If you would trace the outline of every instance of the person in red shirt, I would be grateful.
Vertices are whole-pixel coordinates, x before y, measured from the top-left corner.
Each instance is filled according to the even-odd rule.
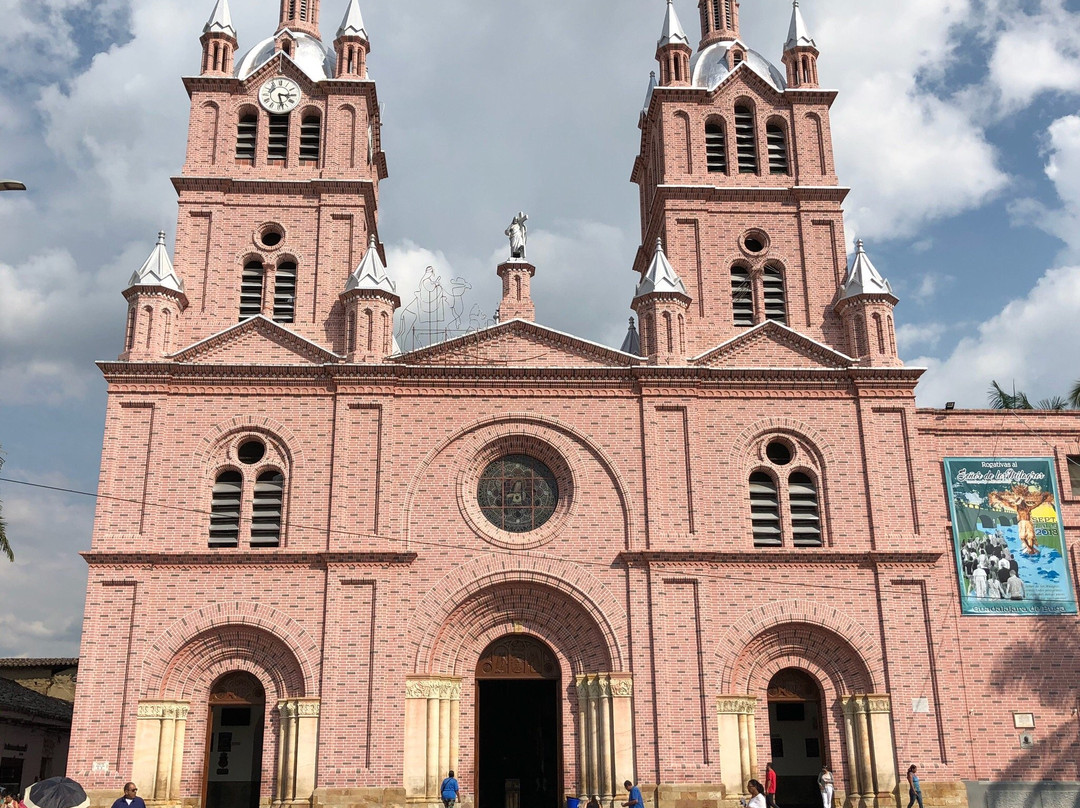
[[[765,780],[765,796],[767,808],[776,808],[777,776],[771,761],[766,765]]]

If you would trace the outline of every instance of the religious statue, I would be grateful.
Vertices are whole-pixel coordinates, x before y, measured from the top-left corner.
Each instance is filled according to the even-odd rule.
[[[523,260],[526,258],[527,230],[526,222],[528,221],[528,217],[525,213],[519,212],[505,232],[505,234],[510,240],[511,259],[519,259]]]

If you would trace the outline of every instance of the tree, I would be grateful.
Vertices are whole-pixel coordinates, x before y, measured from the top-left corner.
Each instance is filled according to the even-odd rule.
[[[1025,393],[1021,392],[1008,393],[994,380],[988,393],[988,401],[991,408],[997,410],[1033,410],[1033,406]]]
[[[0,553],[6,556],[10,562],[14,562],[14,554],[6,534],[6,528],[3,517],[2,508],[2,502],[0,502]],[[3,457],[0,455],[0,470],[3,466]]]
[[[1072,389],[1069,396],[1069,400],[1072,406],[1077,409],[1080,409],[1080,380],[1078,380]]]

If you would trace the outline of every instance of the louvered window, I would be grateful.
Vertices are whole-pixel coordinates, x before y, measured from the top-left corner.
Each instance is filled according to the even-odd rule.
[[[209,547],[238,547],[242,489],[242,475],[235,471],[225,471],[218,475],[213,488],[209,537]]]
[[[780,524],[780,510],[777,486],[772,477],[764,472],[756,472],[750,476],[750,497],[754,547],[773,547],[782,545],[782,536]]]
[[[735,126],[739,173],[758,173],[758,164],[755,123],[753,111],[746,106],[737,106],[735,110]]]
[[[279,323],[293,323],[295,316],[295,299],[297,279],[297,265],[292,262],[286,262],[279,265],[275,274],[274,313],[273,319]]]
[[[789,482],[789,502],[791,513],[793,541],[796,547],[819,547],[823,545],[817,487],[812,479],[807,474],[797,473],[791,475]]]
[[[785,324],[787,323],[786,310],[786,298],[783,274],[779,267],[767,266],[763,274],[763,288],[766,319]]]
[[[317,163],[320,159],[321,139],[321,119],[319,115],[308,115],[302,119],[300,138],[300,160],[305,161],[313,161]]]
[[[254,114],[246,114],[239,119],[237,130],[236,159],[253,163],[255,158],[258,124],[258,117]]]
[[[713,26],[714,30],[720,30],[722,27],[721,4],[725,0],[711,0],[710,4],[713,11]]]
[[[269,123],[268,160],[283,161],[287,158],[289,135],[289,115],[270,115]]]
[[[300,0],[300,16],[301,20],[308,20],[308,0]]]
[[[708,171],[726,173],[727,169],[726,139],[723,126],[718,123],[706,124],[705,130],[707,165]]]
[[[724,12],[726,27],[729,31],[734,29],[733,21],[732,0],[721,0],[724,7]]]
[[[782,127],[771,123],[767,128],[767,139],[769,154],[770,173],[784,175],[789,173],[789,165],[786,135]]]
[[[749,271],[746,267],[736,266],[731,269],[732,296],[734,323],[737,327],[748,327],[753,325],[754,315],[753,290]]]
[[[242,321],[259,315],[262,311],[264,275],[262,264],[256,260],[245,265],[242,275],[240,299],[240,320]]]
[[[252,547],[277,547],[280,543],[284,490],[284,477],[280,472],[271,471],[260,474],[255,485],[252,509],[251,543]]]

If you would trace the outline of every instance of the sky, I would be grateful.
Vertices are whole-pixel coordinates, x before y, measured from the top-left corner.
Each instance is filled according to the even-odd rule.
[[[982,407],[991,379],[1026,391],[1033,399],[1067,393],[1080,373],[1080,0],[803,0],[802,9],[819,47],[821,84],[841,91],[832,116],[840,181],[854,190],[845,205],[848,246],[860,237],[901,298],[897,316],[902,355],[909,364],[928,368],[917,394],[922,406]],[[390,177],[381,187],[380,232],[399,291],[414,289],[426,266],[471,285],[467,304],[492,314],[501,291],[494,267],[506,252],[503,230],[519,209],[530,213],[530,260],[539,267],[533,289],[540,323],[617,347],[625,334],[635,282],[631,264],[640,241],[637,190],[628,180],[640,140],[637,126],[663,18],[665,0],[360,0],[372,46],[368,70],[378,83]],[[176,199],[170,180],[183,163],[189,105],[180,77],[198,72],[199,37],[214,0],[0,0],[0,176],[25,181],[30,192],[0,194],[0,439],[8,478],[91,493],[96,487],[104,418],[105,386],[93,361],[115,358],[121,349],[126,306],[120,291],[154,246],[158,229],[175,233]],[[77,655],[87,568],[77,553],[90,547],[93,499],[0,482],[0,494],[17,562],[0,562],[4,609],[0,616],[0,657]],[[790,0],[742,0],[742,35],[748,45],[778,64],[790,17]],[[230,0],[242,52],[274,33],[278,0]],[[348,2],[323,0],[322,32],[331,40]],[[674,0],[694,44],[699,33],[695,0]]]

